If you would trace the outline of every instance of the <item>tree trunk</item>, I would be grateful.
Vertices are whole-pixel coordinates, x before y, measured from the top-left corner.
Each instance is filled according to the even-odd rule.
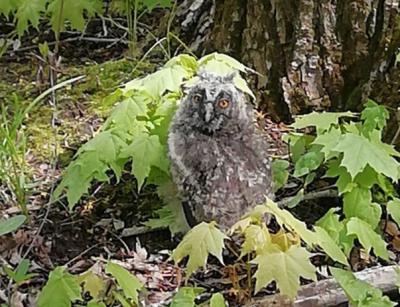
[[[219,0],[214,2],[202,0],[190,1],[193,11],[199,12],[197,16],[191,15],[191,27],[187,37],[193,37],[193,32],[197,35],[192,46],[200,53],[215,51],[229,54],[261,73],[263,76],[252,75],[252,82],[262,107],[279,120],[288,120],[290,116],[315,110],[349,110],[360,111],[367,98],[371,98],[390,107],[394,110],[399,102],[399,71],[396,61],[396,55],[400,46],[400,20],[398,0],[236,0]]]

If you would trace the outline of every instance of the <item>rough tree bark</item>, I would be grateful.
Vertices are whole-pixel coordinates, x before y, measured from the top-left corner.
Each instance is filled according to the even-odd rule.
[[[200,53],[215,51],[228,53],[259,72],[264,76],[253,76],[253,82],[262,106],[277,119],[286,120],[292,115],[308,112],[312,110],[360,110],[364,101],[369,97],[388,106],[395,111],[400,100],[399,89],[399,68],[396,62],[396,55],[400,46],[400,20],[398,0],[222,0],[215,1],[200,0],[184,1],[181,17],[184,22],[183,30],[187,32],[187,39],[192,39],[192,47]]]

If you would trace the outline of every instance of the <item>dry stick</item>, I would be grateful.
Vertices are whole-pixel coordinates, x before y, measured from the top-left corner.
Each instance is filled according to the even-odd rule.
[[[287,296],[277,294],[260,298],[255,298],[245,305],[249,307],[274,306],[292,306],[296,307],[317,306],[338,306],[347,302],[348,300],[345,293],[336,280],[332,278],[323,280],[300,287],[296,298],[293,303]],[[360,272],[354,273],[357,279],[364,281],[379,289],[384,293],[388,293],[393,291],[397,291],[396,280],[396,266],[388,266],[382,267],[368,269]]]
[[[322,190],[324,191],[319,191],[311,192],[306,194],[302,197],[301,201],[308,200],[316,199],[321,198],[333,198],[338,197],[338,192],[335,190]],[[277,202],[278,206],[282,208],[287,206],[293,198],[294,197],[287,197],[289,198],[285,198]]]

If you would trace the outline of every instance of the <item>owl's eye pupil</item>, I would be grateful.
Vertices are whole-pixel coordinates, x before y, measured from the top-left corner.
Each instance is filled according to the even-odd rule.
[[[201,102],[202,98],[203,97],[199,94],[195,94],[193,97],[193,101],[196,103],[197,103]]]
[[[220,99],[218,102],[218,106],[222,109],[224,109],[228,107],[230,103],[228,99]]]

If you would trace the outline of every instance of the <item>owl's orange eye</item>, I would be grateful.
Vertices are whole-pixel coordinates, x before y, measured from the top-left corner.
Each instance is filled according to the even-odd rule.
[[[192,99],[194,103],[200,103],[202,99],[202,96],[200,94],[196,94],[192,97],[194,98]]]
[[[222,109],[226,109],[228,107],[230,103],[228,99],[222,98],[224,99],[220,99],[218,102],[218,106]]]

